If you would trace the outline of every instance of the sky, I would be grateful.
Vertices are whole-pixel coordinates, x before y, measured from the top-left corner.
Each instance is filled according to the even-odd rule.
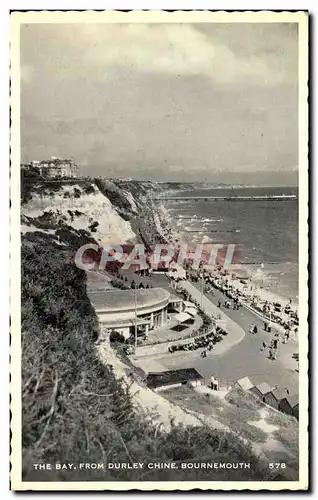
[[[52,157],[73,157],[84,174],[159,180],[292,185],[297,183],[298,155],[298,42],[297,23],[153,24],[102,24],[30,24],[21,26],[21,158],[24,162]]]

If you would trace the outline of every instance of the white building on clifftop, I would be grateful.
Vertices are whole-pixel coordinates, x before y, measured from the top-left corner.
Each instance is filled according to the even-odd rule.
[[[64,159],[52,157],[48,160],[37,161],[37,160],[31,162],[31,167],[39,169],[39,174],[44,177],[53,178],[58,178],[69,177],[74,178],[78,176],[78,167],[72,159]]]

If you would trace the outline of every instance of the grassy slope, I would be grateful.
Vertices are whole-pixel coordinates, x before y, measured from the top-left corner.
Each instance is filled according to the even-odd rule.
[[[296,479],[298,474],[298,463],[297,458],[299,453],[298,434],[298,422],[292,417],[272,410],[268,407],[264,407],[260,401],[252,395],[240,392],[234,389],[226,395],[224,400],[214,394],[200,394],[188,387],[180,387],[182,388],[162,392],[162,395],[172,402],[182,407],[185,411],[189,410],[214,419],[231,429],[237,436],[259,446],[266,456],[268,461],[276,462],[279,455],[280,461],[288,463],[288,473],[292,475],[293,479]],[[275,426],[272,432],[267,433],[259,427],[252,424],[261,421],[260,409],[266,411],[265,423]],[[285,447],[289,455],[280,451],[278,452],[273,448],[264,446],[269,439],[276,440]]]

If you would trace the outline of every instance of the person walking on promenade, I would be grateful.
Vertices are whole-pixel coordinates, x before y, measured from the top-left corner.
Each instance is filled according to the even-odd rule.
[[[221,300],[218,300],[218,307],[221,308]]]
[[[266,322],[264,322],[264,330],[267,331],[268,327],[268,323]]]
[[[262,345],[262,346],[260,350],[263,351],[265,351],[266,347],[266,344],[263,340]]]
[[[273,351],[271,347],[269,349],[269,357],[268,355],[269,359],[271,359],[272,361],[273,357]]]
[[[290,333],[288,329],[286,329],[284,334],[284,338],[283,342],[284,344],[287,343],[287,342],[289,338],[289,333]]]
[[[272,355],[271,359],[273,360],[276,360],[277,348],[273,347],[272,350]]]

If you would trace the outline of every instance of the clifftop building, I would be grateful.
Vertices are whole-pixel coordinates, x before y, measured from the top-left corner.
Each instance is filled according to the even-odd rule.
[[[41,161],[35,160],[28,164],[23,166],[23,168],[28,169],[38,169],[39,176],[50,178],[58,178],[69,177],[73,178],[77,177],[78,173],[78,167],[72,159],[64,159],[52,157],[48,160],[43,160]]]

